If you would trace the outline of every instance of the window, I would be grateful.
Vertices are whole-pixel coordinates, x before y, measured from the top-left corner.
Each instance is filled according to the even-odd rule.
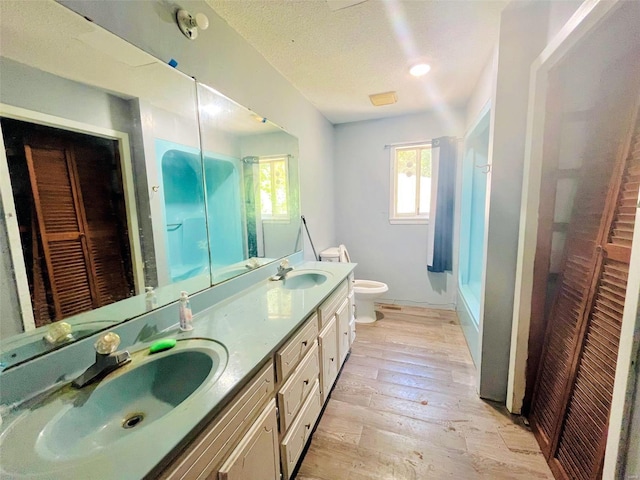
[[[259,161],[260,183],[260,195],[261,215],[264,220],[289,220],[288,201],[288,181],[287,156],[275,156],[273,157],[261,157]]]
[[[390,219],[390,223],[428,223],[431,195],[431,146],[428,144],[418,145],[392,148],[391,159],[392,165]]]

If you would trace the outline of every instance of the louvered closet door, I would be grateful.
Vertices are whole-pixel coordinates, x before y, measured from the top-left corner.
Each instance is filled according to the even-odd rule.
[[[74,179],[76,175],[70,152],[63,147],[35,145],[25,145],[25,153],[29,171],[42,246],[50,281],[56,320],[89,310],[94,307],[89,269],[89,261],[81,213],[82,203]]]
[[[585,165],[574,205],[581,205],[574,212],[568,229],[564,261],[557,294],[549,318],[541,360],[532,405],[530,418],[543,452],[547,457],[551,456],[552,445],[564,408],[564,399],[579,338],[581,322],[588,302],[592,279],[596,268],[598,239],[613,167],[613,161],[601,161],[601,156],[593,155],[589,164]]]
[[[603,189],[604,182],[591,174],[583,179],[576,200],[577,207],[568,232],[566,258],[562,281],[550,316],[543,355],[531,412],[532,426],[556,477],[570,479],[600,479],[604,454],[628,272],[635,210],[640,182],[640,128],[636,114],[625,152],[614,165],[603,160],[587,168],[607,179],[608,188]],[[596,199],[587,199],[589,191]]]
[[[570,394],[563,427],[560,433],[555,461],[570,479],[587,479],[600,478],[604,457],[607,429],[612,397],[631,251],[631,243],[634,227],[635,211],[640,183],[640,122],[635,127],[632,143],[623,165],[622,176],[614,186],[613,215],[609,219],[602,247],[602,258],[593,301],[588,316],[586,330],[577,363],[575,377]]]

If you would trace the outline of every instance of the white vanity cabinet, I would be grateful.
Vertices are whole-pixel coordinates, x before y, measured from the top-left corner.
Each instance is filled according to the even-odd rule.
[[[333,385],[337,377],[339,369],[339,363],[337,339],[336,319],[334,315],[326,326],[319,335],[320,357],[320,387],[322,402],[324,404]]]
[[[158,477],[167,480],[289,480],[293,474],[348,352],[354,337],[351,282],[345,279],[288,339],[260,371]]]
[[[354,341],[356,336],[355,309],[356,309],[355,304],[354,279],[354,275],[352,272],[348,277],[348,286],[349,318],[350,335],[349,336],[349,345],[351,346]]]
[[[349,306],[349,299],[345,298],[343,302],[336,312],[335,316],[336,320],[337,334],[337,340],[339,364],[339,369],[344,362],[350,349],[350,330],[349,315],[350,311]]]
[[[265,413],[264,405],[274,397],[275,383],[273,363],[269,361],[260,371],[240,392],[158,477],[162,479],[178,480],[217,479],[220,466],[234,454],[241,455],[234,447],[239,445],[252,436],[256,428],[263,424]],[[252,447],[249,450],[263,458],[269,457],[269,453],[259,452]],[[277,442],[272,453],[278,459]],[[262,437],[259,443],[259,447],[264,447],[265,443]],[[272,417],[275,419],[275,410]]]
[[[321,411],[323,403],[321,399],[319,381],[316,379],[311,392],[301,409],[299,414],[284,438],[281,444],[282,471],[284,480],[289,480],[312,433],[314,426]]]
[[[218,472],[218,480],[269,480],[280,479],[280,463],[278,441],[278,430],[275,400],[271,400],[239,444],[232,452]]]
[[[318,343],[314,338],[312,347],[293,374],[280,389],[277,395],[279,409],[280,423],[280,430],[284,433],[290,426],[296,415],[318,379],[320,370],[318,351]]]

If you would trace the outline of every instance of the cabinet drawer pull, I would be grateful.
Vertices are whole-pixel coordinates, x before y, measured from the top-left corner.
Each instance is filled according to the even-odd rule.
[[[308,385],[309,383],[309,379],[307,379],[303,381],[304,385]]]
[[[306,430],[307,429],[310,429],[311,425],[311,423],[309,423],[305,425]]]
[[[302,342],[302,346],[306,347],[308,343],[308,342],[309,341],[305,340],[303,341]]]

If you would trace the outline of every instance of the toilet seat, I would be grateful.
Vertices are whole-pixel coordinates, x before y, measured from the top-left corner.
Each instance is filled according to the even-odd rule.
[[[340,244],[338,248],[339,254],[339,261],[342,263],[351,263],[350,256],[344,244]]]
[[[384,293],[388,291],[388,286],[384,283],[376,281],[370,280],[354,280],[354,289],[355,293],[367,294],[380,294]]]

